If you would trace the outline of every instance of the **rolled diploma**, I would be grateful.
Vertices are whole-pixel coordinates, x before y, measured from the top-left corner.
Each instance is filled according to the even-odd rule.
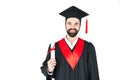
[[[51,59],[55,59],[55,50],[52,50],[51,53]],[[51,48],[53,48],[54,47],[55,49],[54,43],[51,43]]]
[[[55,50],[52,50],[51,53],[51,59],[55,59]],[[51,48],[53,48],[54,47],[55,49],[54,43],[51,43]],[[54,78],[51,79],[54,80]]]

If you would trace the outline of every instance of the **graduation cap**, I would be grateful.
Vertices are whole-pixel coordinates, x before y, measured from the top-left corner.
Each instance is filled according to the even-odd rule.
[[[66,18],[66,20],[71,17],[75,17],[79,19],[81,22],[81,18],[85,17],[85,16],[89,15],[89,14],[78,8],[74,6],[72,6],[62,12],[60,13],[58,13]],[[86,28],[85,32],[88,33],[88,19],[86,17]]]

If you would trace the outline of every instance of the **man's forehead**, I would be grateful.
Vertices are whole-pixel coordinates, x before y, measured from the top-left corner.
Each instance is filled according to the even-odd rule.
[[[80,22],[80,20],[78,18],[74,17],[70,17],[69,19],[68,17],[66,21],[69,22]]]

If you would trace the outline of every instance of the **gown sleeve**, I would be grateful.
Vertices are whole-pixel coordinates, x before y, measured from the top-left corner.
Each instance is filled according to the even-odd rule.
[[[52,76],[54,75],[49,75],[48,72],[48,68],[47,63],[50,58],[50,53],[47,53],[46,59],[45,60],[42,64],[42,67],[39,68],[41,68],[41,72],[46,76],[46,80],[52,80]],[[52,45],[49,45],[48,52],[50,50],[50,46]]]
[[[88,52],[88,72],[89,80],[99,80],[99,75],[97,62],[96,53],[94,45],[91,43],[89,43]]]

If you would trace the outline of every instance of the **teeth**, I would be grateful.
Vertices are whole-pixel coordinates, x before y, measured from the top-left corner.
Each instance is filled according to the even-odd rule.
[[[69,31],[74,32],[76,30],[71,30]]]

